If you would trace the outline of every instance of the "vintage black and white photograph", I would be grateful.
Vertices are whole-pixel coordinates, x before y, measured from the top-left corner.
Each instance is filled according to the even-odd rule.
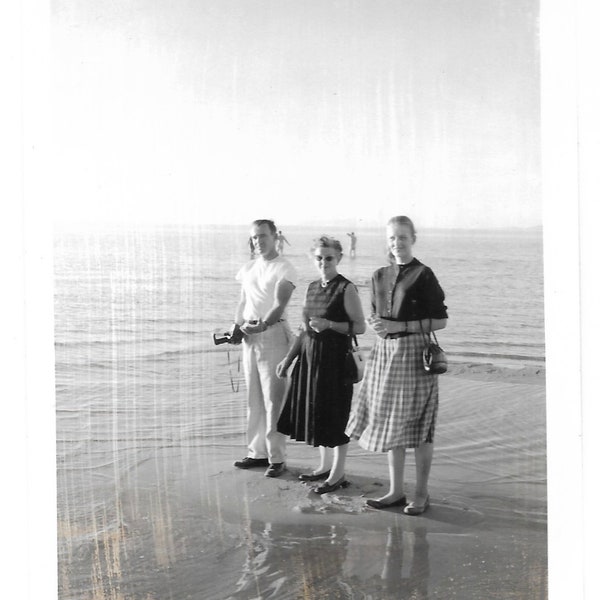
[[[543,181],[541,8],[539,0],[52,0],[48,14],[47,101],[49,167],[53,374],[56,599],[63,600],[503,599],[522,600],[549,598],[547,339]]]
[[[58,586],[60,599],[262,598],[545,598],[547,577],[543,269],[540,180],[538,2],[373,2],[247,1],[157,2],[55,2],[52,7],[53,121],[57,129],[55,177],[62,182],[54,244],[55,312]],[[348,323],[352,323],[366,364],[362,382],[345,381]],[[433,330],[449,361],[447,374],[425,372],[421,356]],[[216,343],[240,331],[240,343]]]

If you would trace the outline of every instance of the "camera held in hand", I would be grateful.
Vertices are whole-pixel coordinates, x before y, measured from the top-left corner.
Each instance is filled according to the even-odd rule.
[[[227,343],[236,345],[241,343],[244,335],[237,323],[234,327],[232,332],[227,332],[220,334],[213,333],[213,341],[215,345],[219,345]]]
[[[228,332],[226,332],[222,334],[213,333],[213,341],[215,345],[219,345],[230,342],[231,334]]]

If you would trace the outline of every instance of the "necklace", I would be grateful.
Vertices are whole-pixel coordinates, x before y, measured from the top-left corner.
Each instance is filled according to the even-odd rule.
[[[321,279],[320,284],[322,288],[326,288],[330,282],[337,278],[338,274],[337,273],[330,279],[324,281],[322,280]]]

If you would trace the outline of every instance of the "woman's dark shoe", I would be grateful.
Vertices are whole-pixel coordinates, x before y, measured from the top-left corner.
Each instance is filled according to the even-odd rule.
[[[377,509],[385,509],[395,507],[405,507],[407,504],[407,499],[405,495],[399,499],[395,501],[388,503],[382,502],[378,500],[374,499],[367,499],[366,504],[371,507]]]
[[[322,494],[332,492],[340,488],[344,488],[348,486],[349,482],[345,480],[343,475],[337,482],[333,483],[328,483],[326,482],[313,489],[318,494]]]
[[[406,514],[415,516],[420,515],[426,511],[429,506],[430,502],[429,500],[429,496],[427,496],[423,504],[417,504],[413,501],[404,508],[404,513]]]
[[[327,479],[330,473],[330,469],[326,471],[321,473],[315,473],[314,471],[311,473],[304,473],[299,475],[299,480],[304,481],[317,481],[323,479]]]

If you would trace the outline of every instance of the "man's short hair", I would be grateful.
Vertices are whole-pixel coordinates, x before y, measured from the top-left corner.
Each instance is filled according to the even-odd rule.
[[[277,234],[277,229],[275,224],[274,221],[267,219],[259,219],[252,222],[252,226],[260,227],[264,225],[268,226],[272,234]]]

